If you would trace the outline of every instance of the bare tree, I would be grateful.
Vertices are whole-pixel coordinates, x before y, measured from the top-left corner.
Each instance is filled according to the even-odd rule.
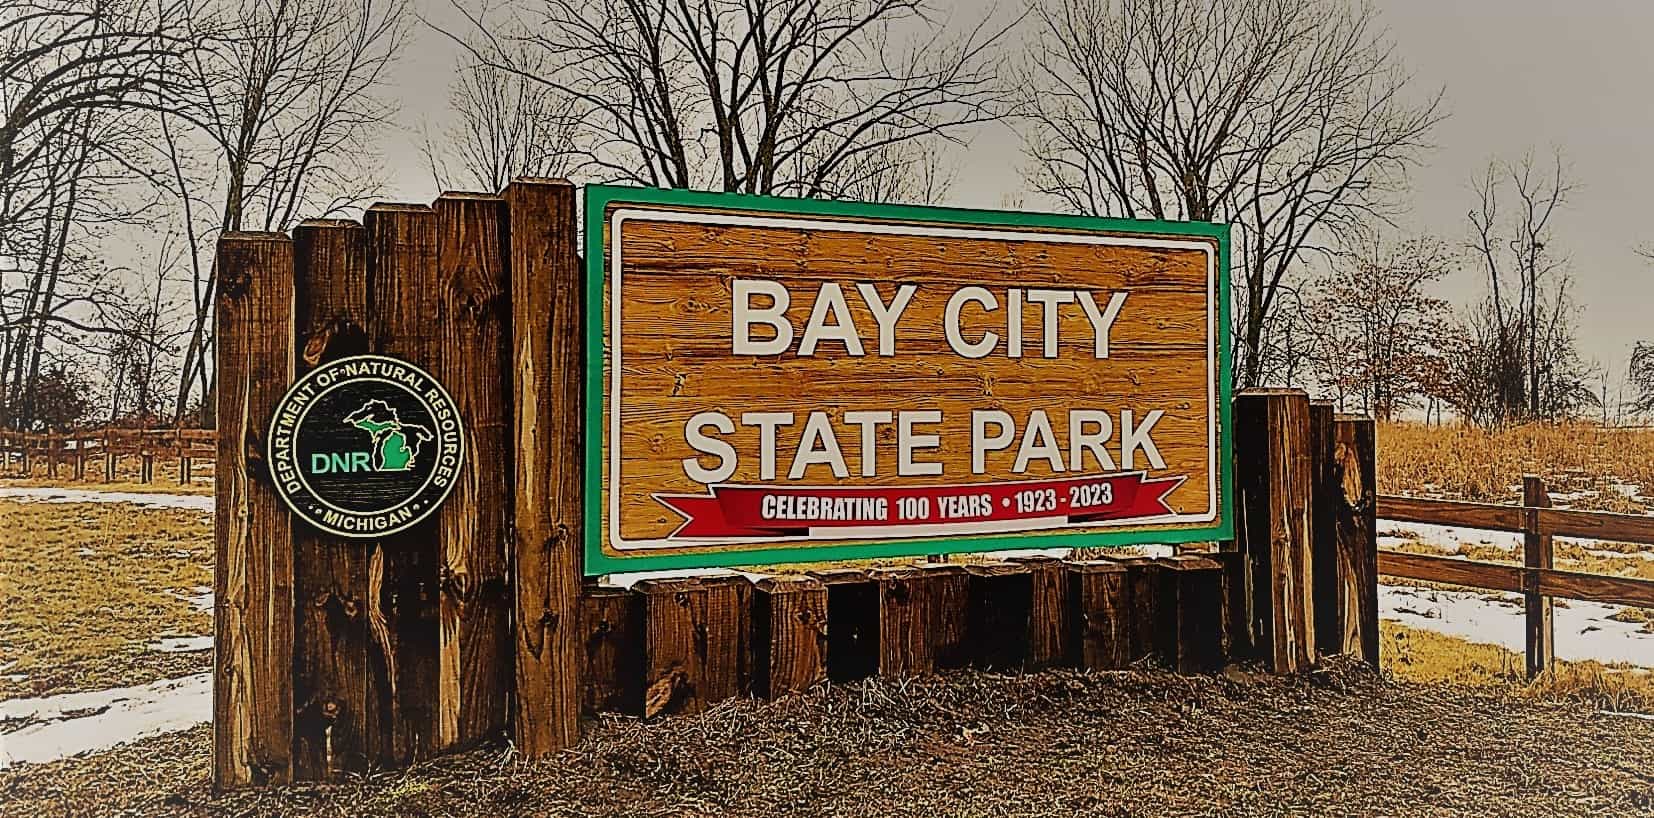
[[[878,157],[897,144],[960,141],[965,127],[1002,117],[1009,108],[993,52],[1007,29],[985,19],[959,32],[933,22],[946,12],[922,0],[542,0],[531,19],[509,28],[522,34],[497,34],[501,27],[480,14],[467,12],[474,33],[471,52],[478,61],[535,79],[573,103],[578,129],[574,143],[584,172],[602,179],[651,186],[807,196],[836,196],[867,179]],[[526,50],[539,52],[533,62],[515,58]]]
[[[1321,386],[1334,394],[1340,403],[1353,402],[1358,410],[1387,421],[1426,397],[1439,364],[1450,309],[1446,301],[1434,296],[1430,289],[1453,269],[1457,259],[1444,241],[1426,235],[1392,241],[1375,232],[1336,254],[1332,272],[1316,281],[1308,307],[1308,326],[1315,337],[1315,370]]]
[[[559,95],[553,88],[533,77],[549,70],[543,50],[523,47],[520,39],[510,44],[514,51],[502,60],[516,67],[515,71],[469,57],[490,44],[474,40],[466,51],[466,57],[450,87],[451,120],[440,132],[440,143],[427,131],[422,148],[438,188],[500,191],[515,177],[567,177],[574,169],[577,158],[573,147],[579,125],[574,99]]]
[[[1468,214],[1471,230],[1468,247],[1480,262],[1488,286],[1486,300],[1477,306],[1476,330],[1466,339],[1481,344],[1487,368],[1481,388],[1489,420],[1496,423],[1527,419],[1549,419],[1573,413],[1580,405],[1595,402],[1586,365],[1579,357],[1575,342],[1575,309],[1568,296],[1570,282],[1566,257],[1557,251],[1551,239],[1553,223],[1575,188],[1566,175],[1563,158],[1558,150],[1547,167],[1541,167],[1530,152],[1517,162],[1494,161],[1473,181],[1478,203]]]
[[[181,15],[179,2],[165,0],[0,0],[0,261],[28,252],[20,225],[43,218],[40,211],[63,181],[57,153],[77,149],[73,143],[98,132],[86,124],[156,106],[169,84],[162,67],[183,48],[174,28]],[[90,162],[123,161],[122,155],[105,145],[92,145]]]
[[[1440,92],[1412,99],[1413,83],[1398,61],[1371,5],[1343,0],[1048,0],[1036,9],[1039,30],[1018,83],[1027,96],[1030,180],[1038,190],[1086,214],[1230,222],[1235,228],[1237,376],[1244,385],[1267,379],[1267,336],[1288,274],[1302,259],[1363,223],[1387,217],[1408,171],[1443,115]]]
[[[192,406],[211,407],[211,310],[217,281],[211,262],[211,243],[221,231],[284,230],[302,213],[329,215],[360,204],[378,186],[370,139],[395,111],[383,95],[388,71],[406,38],[406,0],[226,0],[196,7],[189,23],[193,49],[170,66],[177,76],[176,104],[161,121],[162,133],[184,230],[192,247],[192,320],[173,412],[181,418]]]

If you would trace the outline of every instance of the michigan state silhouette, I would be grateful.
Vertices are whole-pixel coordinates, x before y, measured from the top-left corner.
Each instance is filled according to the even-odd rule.
[[[375,471],[400,471],[413,469],[421,445],[434,439],[431,431],[422,425],[402,423],[395,409],[382,400],[372,399],[344,419],[345,423],[369,434],[372,442],[371,465]]]

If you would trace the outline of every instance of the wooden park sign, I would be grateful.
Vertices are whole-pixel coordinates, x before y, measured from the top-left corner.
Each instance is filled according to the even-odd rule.
[[[921,674],[944,668],[1125,667],[1147,659],[1188,671],[1211,670],[1228,657],[1262,657],[1284,672],[1307,666],[1318,634],[1376,634],[1371,424],[1338,419],[1297,391],[1228,395],[1225,227],[597,187],[585,188],[583,260],[578,189],[565,181],[523,179],[498,194],[446,193],[430,205],[374,204],[359,222],[308,220],[289,235],[233,233],[218,242],[213,779],[219,787],[333,778],[402,765],[504,734],[528,757],[570,746],[597,712],[688,713],[729,695],[784,695],[828,678]],[[1229,540],[1216,558],[1042,561],[815,572],[811,577],[650,580],[624,590],[588,577],[622,571],[1009,549]]]
[[[599,187],[586,188],[588,333],[586,573],[1042,547],[1216,540],[1230,537],[1226,227]]]

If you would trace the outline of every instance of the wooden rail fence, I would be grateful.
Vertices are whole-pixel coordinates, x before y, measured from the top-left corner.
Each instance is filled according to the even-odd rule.
[[[1553,537],[1565,536],[1654,545],[1654,517],[1553,508],[1541,477],[1528,476],[1523,479],[1523,505],[1517,506],[1391,496],[1379,496],[1378,517],[1393,521],[1445,525],[1523,534],[1522,565],[1388,551],[1378,552],[1378,574],[1522,594],[1524,599],[1526,671],[1531,679],[1553,665],[1555,641],[1552,598],[1561,598],[1654,608],[1654,580],[1561,570],[1554,567]]]
[[[46,476],[51,479],[59,478],[61,465],[69,467],[69,478],[80,480],[92,479],[99,474],[104,482],[114,481],[119,473],[121,458],[138,457],[138,480],[147,484],[155,479],[155,467],[158,459],[176,461],[179,484],[191,484],[202,461],[215,462],[217,450],[215,431],[208,429],[170,428],[141,429],[106,427],[88,430],[37,433],[0,431],[0,473],[17,476],[34,476],[43,463]]]

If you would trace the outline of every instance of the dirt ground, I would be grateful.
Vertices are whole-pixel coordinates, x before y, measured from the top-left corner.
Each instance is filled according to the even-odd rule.
[[[867,683],[823,689],[773,703],[729,701],[700,716],[670,718],[654,724],[614,717],[593,726],[580,748],[531,763],[499,745],[330,785],[212,795],[208,786],[209,733],[206,727],[142,742],[101,755],[0,772],[0,815],[36,818],[59,815],[682,816],[1147,816],[1194,815],[1589,816],[1654,814],[1654,721],[1602,713],[1587,705],[1519,700],[1496,692],[1385,682],[1366,672],[1343,667],[1294,681],[1242,675],[1185,678],[1141,671],[1092,674],[1063,671],[1016,677],[963,673],[935,679]]]

